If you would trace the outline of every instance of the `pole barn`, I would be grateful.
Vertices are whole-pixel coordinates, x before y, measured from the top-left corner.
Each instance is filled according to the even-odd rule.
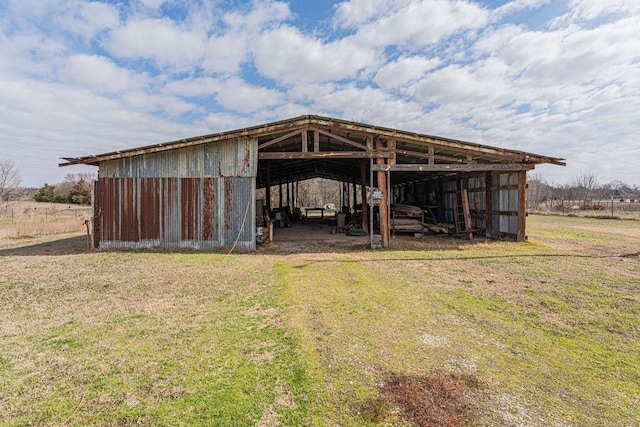
[[[280,205],[284,194],[288,203],[295,199],[298,182],[314,178],[325,178],[343,183],[345,200],[359,222],[370,237],[372,246],[388,247],[391,233],[407,231],[406,204],[431,214],[438,223],[450,224],[452,232],[462,236],[484,236],[494,239],[522,241],[526,235],[526,173],[540,163],[564,165],[563,159],[326,117],[308,115],[236,130],[97,155],[65,159],[61,166],[83,164],[99,166],[93,197],[93,245],[100,248],[191,248],[203,250],[221,248],[256,249],[256,237],[256,190],[264,187],[267,193],[265,211],[271,211],[271,188],[279,189]]]

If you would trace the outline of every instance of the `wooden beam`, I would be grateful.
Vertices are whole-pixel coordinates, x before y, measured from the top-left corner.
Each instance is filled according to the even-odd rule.
[[[396,163],[396,140],[394,139],[389,139],[387,142],[387,148],[388,148],[390,152],[394,153],[394,157],[390,158],[387,162],[388,165],[395,165]]]
[[[390,165],[384,165],[384,158],[377,158],[374,166],[378,167],[377,180],[378,178],[378,189],[383,192],[383,197],[380,201],[379,209],[380,221],[380,234],[382,238],[382,248],[389,248],[389,230],[390,232],[389,221],[388,198],[389,198],[387,182],[387,172],[382,168]],[[376,139],[376,149],[379,150],[383,149],[381,139]]]
[[[351,151],[343,152],[338,151],[334,152],[309,152],[305,153],[299,152],[262,152],[258,153],[258,159],[311,159],[334,158],[388,158],[393,157],[393,153],[387,152],[370,151],[364,152],[357,151],[355,152]]]
[[[485,219],[486,237],[491,238],[493,233],[492,228],[492,174],[489,170],[485,174],[485,213],[486,217]]]
[[[361,194],[362,216],[362,227],[364,231],[368,231],[369,220],[368,217],[368,209],[366,197],[366,160],[364,159],[360,161],[361,189]]]
[[[303,152],[307,152],[308,150],[307,132],[305,129],[302,133],[302,144],[301,151]]]
[[[258,146],[258,150],[266,148],[284,140],[291,138],[300,134],[306,130],[295,130],[284,135],[269,141],[261,144]]]
[[[436,160],[441,160],[447,162],[451,162],[464,163],[464,160],[460,158],[449,156],[436,155],[433,146],[429,146],[429,153],[419,152],[420,151],[406,150],[401,148],[396,150],[396,153],[412,157],[428,159],[429,164],[434,164]]]
[[[458,140],[427,135],[387,128],[365,125],[359,123],[342,121],[334,119],[330,119],[319,117],[315,117],[310,123],[356,133],[374,133],[377,137],[388,138],[393,138],[400,141],[414,142],[418,142],[426,144],[434,144],[463,154],[470,153],[479,153],[500,158],[507,158],[516,161],[520,161],[525,154],[529,157],[529,161],[540,163],[550,163],[565,166],[563,159],[557,159],[521,152],[515,152],[511,150],[504,149]]]
[[[271,161],[267,161],[266,166],[266,204],[269,211],[270,213],[271,209],[271,186],[270,165]]]
[[[518,226],[517,241],[521,242],[525,240],[526,236],[526,185],[527,181],[526,176],[526,171],[519,171],[518,208]]]
[[[471,172],[494,171],[525,171],[534,169],[534,165],[526,164],[436,164],[432,165],[426,164],[410,164],[382,165],[378,164],[373,166],[374,171],[412,172]]]
[[[312,127],[311,129],[320,133],[328,137],[345,143],[360,149],[366,150],[370,149],[367,146],[359,143],[340,136],[324,130]]]
[[[314,137],[313,144],[314,142],[314,147],[313,151],[315,152],[319,152],[320,151],[319,146],[319,132],[316,130],[314,130]]]

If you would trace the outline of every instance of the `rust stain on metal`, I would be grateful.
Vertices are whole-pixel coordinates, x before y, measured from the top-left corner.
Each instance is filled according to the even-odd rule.
[[[143,178],[141,181],[140,208],[140,238],[143,240],[154,240],[160,238],[160,222],[159,209],[160,205],[159,182],[159,178]]]
[[[100,180],[99,191],[99,196],[101,201],[100,205],[102,206],[102,215],[100,219],[101,224],[100,228],[102,231],[102,240],[115,240],[120,237],[116,235],[119,225],[119,217],[120,211],[118,203],[118,193],[117,189],[118,185],[118,180],[114,178],[105,178]]]
[[[250,141],[244,141],[244,156],[242,168],[241,173],[242,176],[246,176],[248,173],[250,169],[252,162],[252,154],[251,145]]]
[[[195,178],[181,178],[181,188],[182,230],[182,240],[193,240],[197,238],[198,234],[198,207],[200,203],[199,196],[199,179]]]
[[[139,241],[138,226],[138,203],[136,178],[126,178],[121,181],[123,193],[120,198],[122,204],[121,221],[121,225],[122,241]]]
[[[224,207],[225,215],[225,230],[228,231],[232,229],[232,223],[233,199],[233,184],[231,178],[225,177],[224,180],[224,189],[225,203]]]
[[[206,241],[212,240],[215,235],[215,217],[214,213],[215,205],[215,178],[203,178],[203,239]]]

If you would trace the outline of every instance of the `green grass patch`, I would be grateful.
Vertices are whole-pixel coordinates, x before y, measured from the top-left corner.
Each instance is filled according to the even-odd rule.
[[[55,254],[55,242],[45,242],[42,250],[31,252],[24,241],[14,243],[26,248],[1,258],[0,289],[0,425],[111,425],[334,426],[411,425],[427,418],[413,417],[413,411],[439,401],[435,408],[452,407],[463,425],[634,425],[640,417],[640,265],[632,250],[638,239],[633,228],[579,218],[548,219],[536,216],[529,219],[531,243],[436,241],[420,251],[391,250],[348,254],[341,253],[225,255],[196,253],[110,252]]]

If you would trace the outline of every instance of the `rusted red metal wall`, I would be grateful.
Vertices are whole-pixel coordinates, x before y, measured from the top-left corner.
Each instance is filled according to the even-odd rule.
[[[255,249],[255,180],[257,160],[257,142],[243,139],[222,144],[212,144],[104,162],[100,164],[100,173],[95,194],[97,243],[102,247],[142,248],[159,246],[168,248],[185,247],[204,249],[219,247],[236,247],[244,249]]]
[[[249,178],[102,178],[98,180],[97,191],[100,247],[124,247],[139,248],[159,246],[174,247],[189,247],[203,249],[236,245],[251,250],[251,240],[255,239],[252,213],[255,209],[253,180]]]

